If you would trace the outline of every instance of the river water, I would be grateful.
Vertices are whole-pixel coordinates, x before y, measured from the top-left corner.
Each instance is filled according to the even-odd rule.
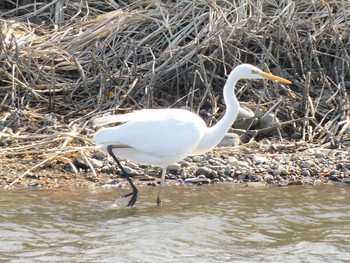
[[[140,187],[140,197],[134,208],[115,208],[111,207],[115,199],[125,191],[117,189],[85,189],[45,190],[35,189],[0,191],[0,262],[240,262],[350,262],[350,186],[305,186],[271,187],[232,185],[231,184],[202,186],[173,186],[165,188],[163,206],[157,207],[155,201],[158,187]]]

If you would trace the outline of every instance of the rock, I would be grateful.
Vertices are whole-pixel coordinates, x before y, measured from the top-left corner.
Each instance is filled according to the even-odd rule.
[[[258,120],[255,116],[254,112],[247,108],[241,106],[237,117],[234,123],[234,127],[238,129],[241,129],[246,130],[255,125],[258,123]]]
[[[210,179],[206,178],[202,178],[196,177],[194,178],[188,178],[184,180],[184,183],[187,184],[210,184],[211,180],[210,182]]]
[[[176,163],[174,164],[172,164],[168,165],[167,170],[172,171],[177,171],[181,169],[181,168],[180,164]]]
[[[253,118],[254,116],[254,112],[248,108],[244,107],[245,106],[240,106],[237,118],[235,118],[239,120],[242,119]]]
[[[94,168],[102,168],[103,166],[103,161],[98,160],[94,158],[92,158],[89,160],[91,164]]]
[[[194,160],[190,157],[185,157],[187,158],[183,159],[183,162],[187,162],[190,163]]]
[[[253,161],[255,164],[266,163],[268,162],[268,158],[267,158],[263,156],[258,155],[254,155],[253,157]]]
[[[250,164],[246,161],[239,161],[239,168],[244,168],[249,169],[253,166]]]
[[[138,175],[137,171],[127,166],[123,166],[124,169],[126,173],[130,175],[130,176],[134,176]]]
[[[86,170],[90,168],[89,166],[83,158],[77,157],[79,158],[76,158],[73,162],[74,166],[79,170],[79,169]]]
[[[256,175],[253,175],[249,176],[250,181],[254,182],[258,182],[261,181],[261,177]]]
[[[227,178],[226,176],[226,180],[229,182],[233,182],[235,180],[233,178],[228,176]]]
[[[225,161],[223,159],[216,157],[212,158],[211,158],[208,160],[210,164],[216,165],[220,165],[225,163]]]
[[[100,160],[104,160],[107,156],[108,155],[101,151],[95,151],[92,156],[92,158]]]
[[[332,181],[341,181],[340,177],[341,178],[339,171],[334,170],[330,172],[329,179]]]
[[[184,167],[189,167],[190,166],[190,162],[186,161],[182,161],[180,165],[180,166],[186,168]]]
[[[271,146],[271,144],[269,140],[265,138],[266,139],[261,140],[259,143],[260,149],[264,150],[268,150]]]
[[[229,158],[228,156],[227,162],[229,166],[233,167],[237,167],[239,166],[239,162],[237,158],[232,156],[230,156]]]
[[[211,168],[209,169],[211,169],[216,172],[218,172],[221,168],[221,166],[217,165],[213,165],[209,167]]]
[[[236,171],[236,175],[237,179],[239,180],[243,180],[247,177],[245,175],[241,173],[237,173],[239,171]]]
[[[205,167],[202,167],[198,168],[195,174],[197,175],[195,176],[203,175],[207,178],[215,178],[217,174],[215,171],[209,168]]]
[[[281,175],[281,171],[278,169],[274,169],[273,172],[273,176],[276,176]]]
[[[101,172],[104,173],[115,173],[116,171],[116,170],[113,166],[113,169],[111,166],[105,165],[101,168]]]
[[[214,178],[211,182],[212,184],[216,184],[220,182],[220,179],[218,178]]]
[[[136,164],[132,162],[127,162],[125,165],[133,169],[138,169],[139,168],[138,164]]]
[[[201,156],[191,156],[191,158],[193,162],[198,162],[196,163],[201,162],[202,158]]]
[[[274,176],[274,179],[279,181],[283,179],[280,175],[276,175],[278,176]]]
[[[184,178],[186,177],[187,171],[184,169],[182,169],[179,174],[179,177]]]
[[[290,173],[290,169],[289,166],[284,166],[280,168],[280,174],[283,176],[285,176],[289,174]]]
[[[300,180],[290,180],[292,181],[288,181],[287,184],[287,185],[291,186],[289,185],[303,185],[303,182]]]
[[[305,169],[303,169],[301,173],[302,176],[305,177],[310,177],[311,175],[309,170]]]
[[[64,167],[64,170],[70,172],[74,173],[78,173],[79,172],[76,166],[71,162],[67,162]]]
[[[220,177],[219,178],[219,179],[221,182],[225,182],[226,180],[226,178],[222,176]]]
[[[247,130],[251,127],[254,127],[258,122],[258,118],[252,117],[254,118],[248,118],[236,119],[235,123],[234,121],[234,126],[236,129]]]
[[[221,141],[217,146],[220,147],[234,147],[239,145],[240,141],[240,139],[238,135],[234,133],[227,133]]]
[[[276,126],[275,128],[274,125],[279,122],[278,118],[277,118],[274,113],[267,113],[269,114],[265,114],[259,119],[258,128],[259,129],[267,129],[261,132],[261,133],[265,135],[275,135],[277,132]]]
[[[314,166],[314,162],[311,160],[305,160],[307,161],[303,161],[300,165],[301,168],[305,168],[308,169],[313,166]]]
[[[264,173],[263,176],[263,180],[268,181],[270,181],[274,179],[273,175],[272,175],[268,173]]]
[[[225,166],[223,170],[223,173],[229,175],[232,173],[232,168],[229,166]]]
[[[319,150],[315,150],[314,154],[316,158],[321,159],[319,158],[324,158],[324,154]]]
[[[121,184],[116,181],[111,181],[113,182],[107,183],[100,185],[101,188],[121,188],[123,187],[122,184]]]
[[[155,177],[147,175],[145,175],[140,178],[138,179],[141,181],[154,181],[155,179]]]

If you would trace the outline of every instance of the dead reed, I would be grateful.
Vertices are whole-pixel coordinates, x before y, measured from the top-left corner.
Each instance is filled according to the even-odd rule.
[[[0,5],[0,106],[0,158],[31,156],[39,161],[63,158],[69,159],[71,152],[82,152],[85,146],[91,146],[91,119],[97,115],[109,112],[121,112],[145,108],[176,107],[187,107],[194,111],[211,113],[216,118],[224,108],[221,98],[221,91],[227,74],[237,65],[244,62],[250,63],[290,79],[294,84],[289,87],[271,83],[267,86],[261,82],[242,82],[236,92],[238,98],[254,111],[271,111],[282,121],[276,125],[283,139],[301,141],[324,146],[338,146],[350,138],[349,96],[350,78],[349,62],[350,40],[350,5],[348,1],[287,1],[262,0],[232,1],[124,1],[102,0],[86,1],[80,0],[24,1],[7,1]]]

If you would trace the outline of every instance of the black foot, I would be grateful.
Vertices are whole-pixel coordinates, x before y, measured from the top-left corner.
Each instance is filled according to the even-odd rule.
[[[131,197],[126,206],[127,207],[131,207],[136,203],[138,196],[138,191],[137,190],[130,193],[124,195],[120,197],[120,198],[115,201],[114,206],[118,207],[123,203],[125,203],[122,200],[131,196]]]
[[[131,197],[127,205],[127,207],[131,207],[136,203],[138,196],[138,190],[130,178],[130,177],[127,176],[126,178],[130,185],[132,189],[132,192],[123,196],[125,198],[131,196]]]
[[[122,196],[121,199],[124,198],[131,196],[131,197],[127,205],[127,207],[131,207],[136,203],[138,196],[138,190],[131,179],[130,180],[130,176],[124,169],[114,154],[112,150],[113,149],[113,145],[110,145],[106,147],[108,152],[116,162],[120,169],[121,169],[122,175],[121,173],[121,178],[123,178],[127,179],[127,180],[130,185],[132,189],[132,192]],[[118,201],[118,199],[116,202],[117,205]]]
[[[136,192],[134,191],[128,194],[122,196],[121,198],[126,198],[130,196],[131,196],[131,197],[127,205],[127,207],[131,207],[136,203],[138,196],[138,192],[136,189]]]

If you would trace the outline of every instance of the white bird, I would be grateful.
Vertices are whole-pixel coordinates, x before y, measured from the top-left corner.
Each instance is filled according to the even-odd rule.
[[[146,109],[119,115],[113,115],[97,118],[94,122],[95,127],[118,122],[123,122],[119,126],[103,128],[96,133],[93,140],[99,145],[102,150],[110,154],[116,162],[121,170],[123,177],[127,179],[133,191],[123,197],[131,196],[127,206],[133,206],[137,199],[138,191],[131,179],[121,165],[116,156],[123,157],[135,163],[160,166],[162,170],[161,180],[159,192],[157,198],[157,205],[161,204],[161,194],[164,184],[167,165],[180,161],[190,155],[197,155],[205,153],[214,148],[222,139],[237,117],[239,110],[239,103],[234,93],[235,85],[238,80],[243,78],[254,79],[269,79],[279,81],[290,85],[292,82],[286,79],[262,71],[257,67],[247,64],[241,64],[234,69],[229,75],[223,90],[223,94],[226,105],[226,111],[223,117],[212,127],[207,127],[203,119],[194,113],[183,109]]]

